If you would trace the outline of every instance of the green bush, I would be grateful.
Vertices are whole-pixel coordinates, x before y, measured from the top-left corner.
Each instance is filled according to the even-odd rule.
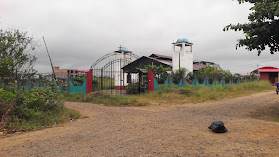
[[[273,89],[269,82],[261,81],[254,81],[256,82],[251,82],[239,84],[228,85],[222,86],[220,85],[207,87],[203,86],[196,86],[188,85],[184,87],[179,87],[176,85],[163,85],[159,87],[156,91],[147,93],[140,95],[119,96],[111,95],[101,92],[93,92],[89,94],[65,94],[63,99],[67,101],[82,102],[89,102],[99,104],[113,105],[122,106],[141,106],[145,105],[168,104],[181,104],[191,102],[200,102],[218,100],[226,99],[227,98],[243,96],[263,91],[264,90],[268,90]]]
[[[136,83],[131,83],[127,86],[126,91],[126,93],[130,95],[135,94],[139,94],[139,90],[141,93],[145,92],[145,88],[147,88],[142,85],[141,84],[139,88],[139,83],[138,82]]]
[[[172,79],[175,84],[179,84],[179,83],[181,80],[184,74],[186,74],[187,70],[188,69],[180,68],[178,70],[174,71],[172,71],[171,76]]]
[[[59,93],[53,92],[49,89],[37,88],[25,92],[19,91],[9,92],[4,90],[0,91],[0,117],[1,119],[0,128],[4,128],[17,131],[20,130],[31,130],[37,127],[51,126],[51,125],[60,123],[72,118],[79,118],[79,113],[75,111],[65,108],[63,104],[59,99],[60,98]]]

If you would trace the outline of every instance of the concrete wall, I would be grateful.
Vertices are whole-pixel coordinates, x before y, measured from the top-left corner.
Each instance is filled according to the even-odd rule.
[[[179,59],[180,61],[180,68],[186,68],[188,70],[187,73],[189,72],[193,72],[193,59],[192,46],[190,46],[190,50],[188,50],[187,52],[185,43],[179,43],[180,46],[182,46],[177,48],[181,49],[177,51],[177,50],[174,48],[178,46],[178,44],[175,44],[173,46],[173,52],[172,59],[173,68],[172,70],[174,71],[179,69]]]

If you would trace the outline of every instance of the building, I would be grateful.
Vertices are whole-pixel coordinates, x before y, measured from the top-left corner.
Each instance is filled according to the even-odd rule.
[[[154,65],[158,66],[162,65],[165,68],[169,67],[172,68],[172,57],[158,54],[152,54],[149,56],[143,56],[140,58],[123,67],[123,70],[127,72],[134,72],[134,73],[138,71],[138,68],[143,69],[145,68],[145,65]],[[198,71],[198,70],[203,68],[206,66],[212,66],[217,65],[213,62],[203,61],[198,60],[194,60],[193,63],[193,71]]]
[[[257,69],[251,72],[258,73],[260,74],[260,79],[263,80],[269,81],[272,84],[276,84],[278,81],[279,69],[274,67],[264,67]]]
[[[171,43],[173,44],[172,61],[172,69],[173,71],[177,70],[181,68],[184,68],[188,70],[188,72],[193,72],[193,58],[192,45],[193,45],[188,39],[184,38],[179,38],[175,43]]]
[[[173,70],[176,70],[180,68],[185,68],[190,72],[196,71],[205,67],[206,66],[212,66],[216,64],[213,62],[204,61],[198,60],[193,60],[192,43],[190,43],[188,39],[184,38],[181,38],[176,41],[178,42],[173,43],[173,49],[172,56],[169,56],[157,54],[152,54],[149,56],[143,56],[136,60],[128,64],[122,68],[125,72],[128,72],[135,73],[140,69],[144,69],[146,64],[147,65],[154,65],[158,66],[162,65],[165,68],[169,67]]]
[[[114,83],[115,89],[120,89],[124,88],[128,85],[126,79],[127,81],[127,73],[123,72],[123,69],[121,67],[125,66],[132,61],[131,54],[133,53],[130,51],[128,51],[128,48],[120,46],[118,50],[113,52],[115,53],[114,57],[114,76],[115,80]]]
[[[58,66],[54,66],[56,67],[52,67],[54,68],[54,72],[56,76],[56,77],[61,78],[62,78],[66,79],[68,76],[68,72],[70,76],[73,77],[79,76],[86,75],[86,74],[89,70],[73,69],[60,69],[60,67]]]

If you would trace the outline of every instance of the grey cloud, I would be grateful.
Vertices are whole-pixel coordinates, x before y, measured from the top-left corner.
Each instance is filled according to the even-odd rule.
[[[47,44],[51,54],[54,64],[66,68],[79,68],[88,69],[96,59],[117,49],[120,44],[127,47],[136,54],[140,56],[155,53],[159,53],[165,55],[171,55],[171,43],[178,38],[183,37],[189,38],[194,44],[194,59],[214,61],[222,67],[227,68],[231,68],[233,72],[245,73],[254,69],[254,67],[242,69],[233,70],[233,65],[241,65],[259,62],[274,58],[278,55],[271,55],[267,52],[258,58],[256,52],[251,53],[244,49],[235,50],[236,41],[244,35],[240,32],[222,32],[223,27],[231,23],[239,23],[247,22],[247,16],[249,13],[249,4],[239,5],[236,1],[226,0],[214,0],[210,1],[198,0],[193,1],[177,0],[143,0],[139,1],[133,0],[85,0],[81,1],[67,0],[50,0],[46,1],[40,0],[26,0],[22,1],[10,0],[0,0],[0,27],[4,29],[14,28],[29,32],[36,40],[39,40],[41,46],[36,49],[36,55],[38,59],[36,67],[40,72],[51,72],[48,58],[42,40],[42,36],[46,37]],[[270,64],[276,64],[276,62],[267,62]]]

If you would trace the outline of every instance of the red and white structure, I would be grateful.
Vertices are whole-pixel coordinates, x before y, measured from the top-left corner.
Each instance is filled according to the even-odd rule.
[[[279,68],[271,67],[264,67],[257,69],[251,72],[258,73],[260,74],[260,79],[263,80],[269,81],[272,84],[276,84],[278,82],[279,72]]]

